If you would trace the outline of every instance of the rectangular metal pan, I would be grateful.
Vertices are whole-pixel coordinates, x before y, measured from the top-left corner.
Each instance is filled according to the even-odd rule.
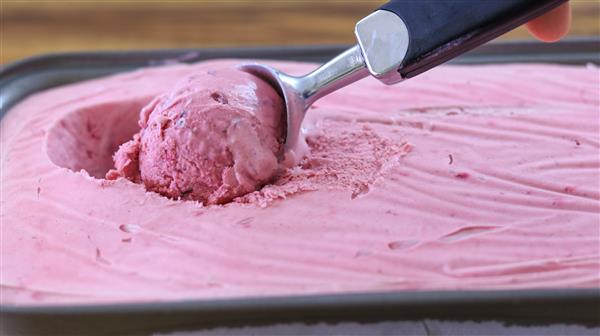
[[[60,305],[35,307],[6,305],[0,306],[1,331],[9,333],[54,335],[59,334],[120,334],[143,333],[223,326],[257,325],[284,322],[353,321],[410,320],[430,318],[458,320],[499,320],[517,324],[570,323],[600,326],[600,289],[558,289],[470,291],[433,291],[341,294],[195,300],[172,302],[118,304],[95,304],[82,306]],[[344,50],[346,46],[314,46],[310,47],[205,49],[55,54],[31,58],[5,66],[0,72],[0,87],[1,117],[13,105],[34,92],[55,86],[137,68],[179,62],[192,62],[216,58],[245,58],[323,62]],[[580,39],[551,44],[528,42],[509,42],[488,44],[456,59],[452,63],[466,64],[546,62],[568,64],[600,63],[600,38]]]

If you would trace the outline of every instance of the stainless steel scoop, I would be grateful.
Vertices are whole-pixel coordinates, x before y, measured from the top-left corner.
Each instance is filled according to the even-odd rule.
[[[293,150],[297,144],[303,119],[308,108],[318,99],[349,84],[371,75],[387,84],[393,84],[417,75],[509,31],[567,1],[565,0],[502,0],[468,1],[443,0],[435,1],[413,1],[393,0],[357,23],[354,32],[359,43],[307,75],[298,77],[288,75],[268,66],[257,64],[246,64],[240,68],[261,78],[271,84],[285,100],[287,121],[284,151]]]

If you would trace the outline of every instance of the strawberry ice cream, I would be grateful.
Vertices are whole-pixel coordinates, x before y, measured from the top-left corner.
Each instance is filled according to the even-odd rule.
[[[393,87],[369,77],[321,99],[309,110],[303,126],[310,151],[297,166],[284,168],[270,180],[262,170],[273,166],[272,154],[277,150],[277,119],[259,111],[276,111],[280,102],[251,77],[241,78],[239,98],[227,83],[239,83],[226,73],[217,84],[229,104],[212,99],[203,78],[210,70],[235,67],[246,60],[219,60],[203,63],[150,68],[64,86],[32,95],[13,107],[0,123],[1,169],[0,299],[3,304],[32,305],[65,303],[136,302],[355,292],[548,288],[600,288],[599,94],[600,72],[596,67],[526,64],[439,67]],[[178,141],[173,151],[194,159],[182,167],[158,152],[168,141]],[[271,66],[292,74],[308,73],[315,64],[269,62]],[[201,166],[192,175],[211,174],[203,180],[183,172],[207,157],[214,157],[220,168]],[[247,104],[253,97],[272,98],[273,108],[259,109]],[[213,112],[224,115],[217,124],[201,129]],[[104,179],[114,164],[114,152],[119,175],[126,178]],[[228,203],[207,205],[190,199],[192,193],[208,203]],[[244,124],[240,135],[233,125],[236,118]],[[187,102],[196,112],[182,115]],[[250,158],[258,163],[255,169],[244,165]],[[258,189],[241,195],[246,185]],[[149,188],[135,179],[154,182]],[[258,157],[251,150],[256,146],[262,148]],[[159,143],[162,124],[165,143]],[[194,136],[194,126],[205,136]],[[182,92],[188,87],[199,92]],[[203,148],[200,141],[212,141]],[[256,89],[246,90],[254,82]]]
[[[108,172],[107,179],[114,179],[121,176],[136,182],[142,182],[147,189],[172,198],[201,201],[205,204],[221,204],[255,190],[273,179],[278,171],[283,129],[281,123],[284,110],[283,100],[268,84],[253,75],[231,68],[222,68],[199,71],[186,76],[171,89],[154,100],[141,111],[139,124],[142,130],[133,139],[122,145],[114,157],[116,169]]]

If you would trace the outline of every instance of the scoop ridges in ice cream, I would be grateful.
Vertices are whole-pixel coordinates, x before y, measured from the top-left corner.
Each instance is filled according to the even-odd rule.
[[[173,88],[184,76],[244,63],[237,59],[153,68],[56,88],[29,97],[9,111],[1,123],[1,230],[0,240],[2,304],[42,304],[207,299],[226,297],[402,290],[456,290],[600,287],[599,119],[600,72],[597,68],[545,65],[442,66],[390,88],[369,77],[320,100],[308,113],[305,125],[310,152],[298,166],[286,169],[270,183],[225,205],[202,206],[199,202],[169,199],[125,179],[107,180],[103,178],[113,164],[112,154],[138,131],[139,111],[156,96]],[[315,65],[272,62],[272,66],[293,74],[307,73]],[[116,159],[136,171],[133,157],[117,155]],[[121,152],[135,151],[135,143]]]
[[[169,91],[155,99],[140,112],[140,134],[121,146],[114,157],[116,168],[107,174],[107,178],[112,179],[122,176],[136,182],[142,181],[147,189],[175,199],[198,200],[208,204],[219,204],[227,202],[234,198],[256,190],[274,178],[279,169],[280,145],[282,141],[282,129],[281,122],[284,109],[282,98],[266,83],[253,75],[231,68],[221,68],[202,71],[188,75],[180,81]]]

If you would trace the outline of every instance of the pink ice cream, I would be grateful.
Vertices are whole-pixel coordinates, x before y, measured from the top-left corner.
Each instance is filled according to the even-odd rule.
[[[171,198],[201,201],[206,204],[221,204],[258,189],[271,180],[279,170],[279,157],[281,153],[282,132],[283,100],[267,83],[252,75],[232,68],[223,68],[199,71],[186,76],[167,92],[159,96],[141,111],[139,124],[142,130],[128,142],[122,145],[114,156],[116,169],[108,172],[107,179],[114,179],[121,176],[135,182],[141,182],[150,190]]]
[[[600,148],[600,71],[594,66],[584,67],[532,64],[440,67],[395,86],[385,86],[370,77],[319,100],[308,112],[304,126],[310,151],[298,166],[286,169],[263,187],[219,206],[165,197],[125,178],[110,180],[103,178],[114,165],[112,155],[138,132],[139,111],[158,95],[174,89],[183,77],[246,62],[238,60],[219,60],[205,63],[150,68],[51,89],[31,96],[12,108],[0,123],[0,207],[1,303],[14,305],[182,300],[305,294],[426,290],[556,288],[600,288],[600,159],[597,152]],[[131,163],[121,174],[135,180],[135,140],[117,153],[116,161]],[[313,64],[271,62],[271,66],[295,75],[315,69]],[[166,108],[165,113],[177,123],[177,110]],[[148,117],[148,128],[160,114]]]

